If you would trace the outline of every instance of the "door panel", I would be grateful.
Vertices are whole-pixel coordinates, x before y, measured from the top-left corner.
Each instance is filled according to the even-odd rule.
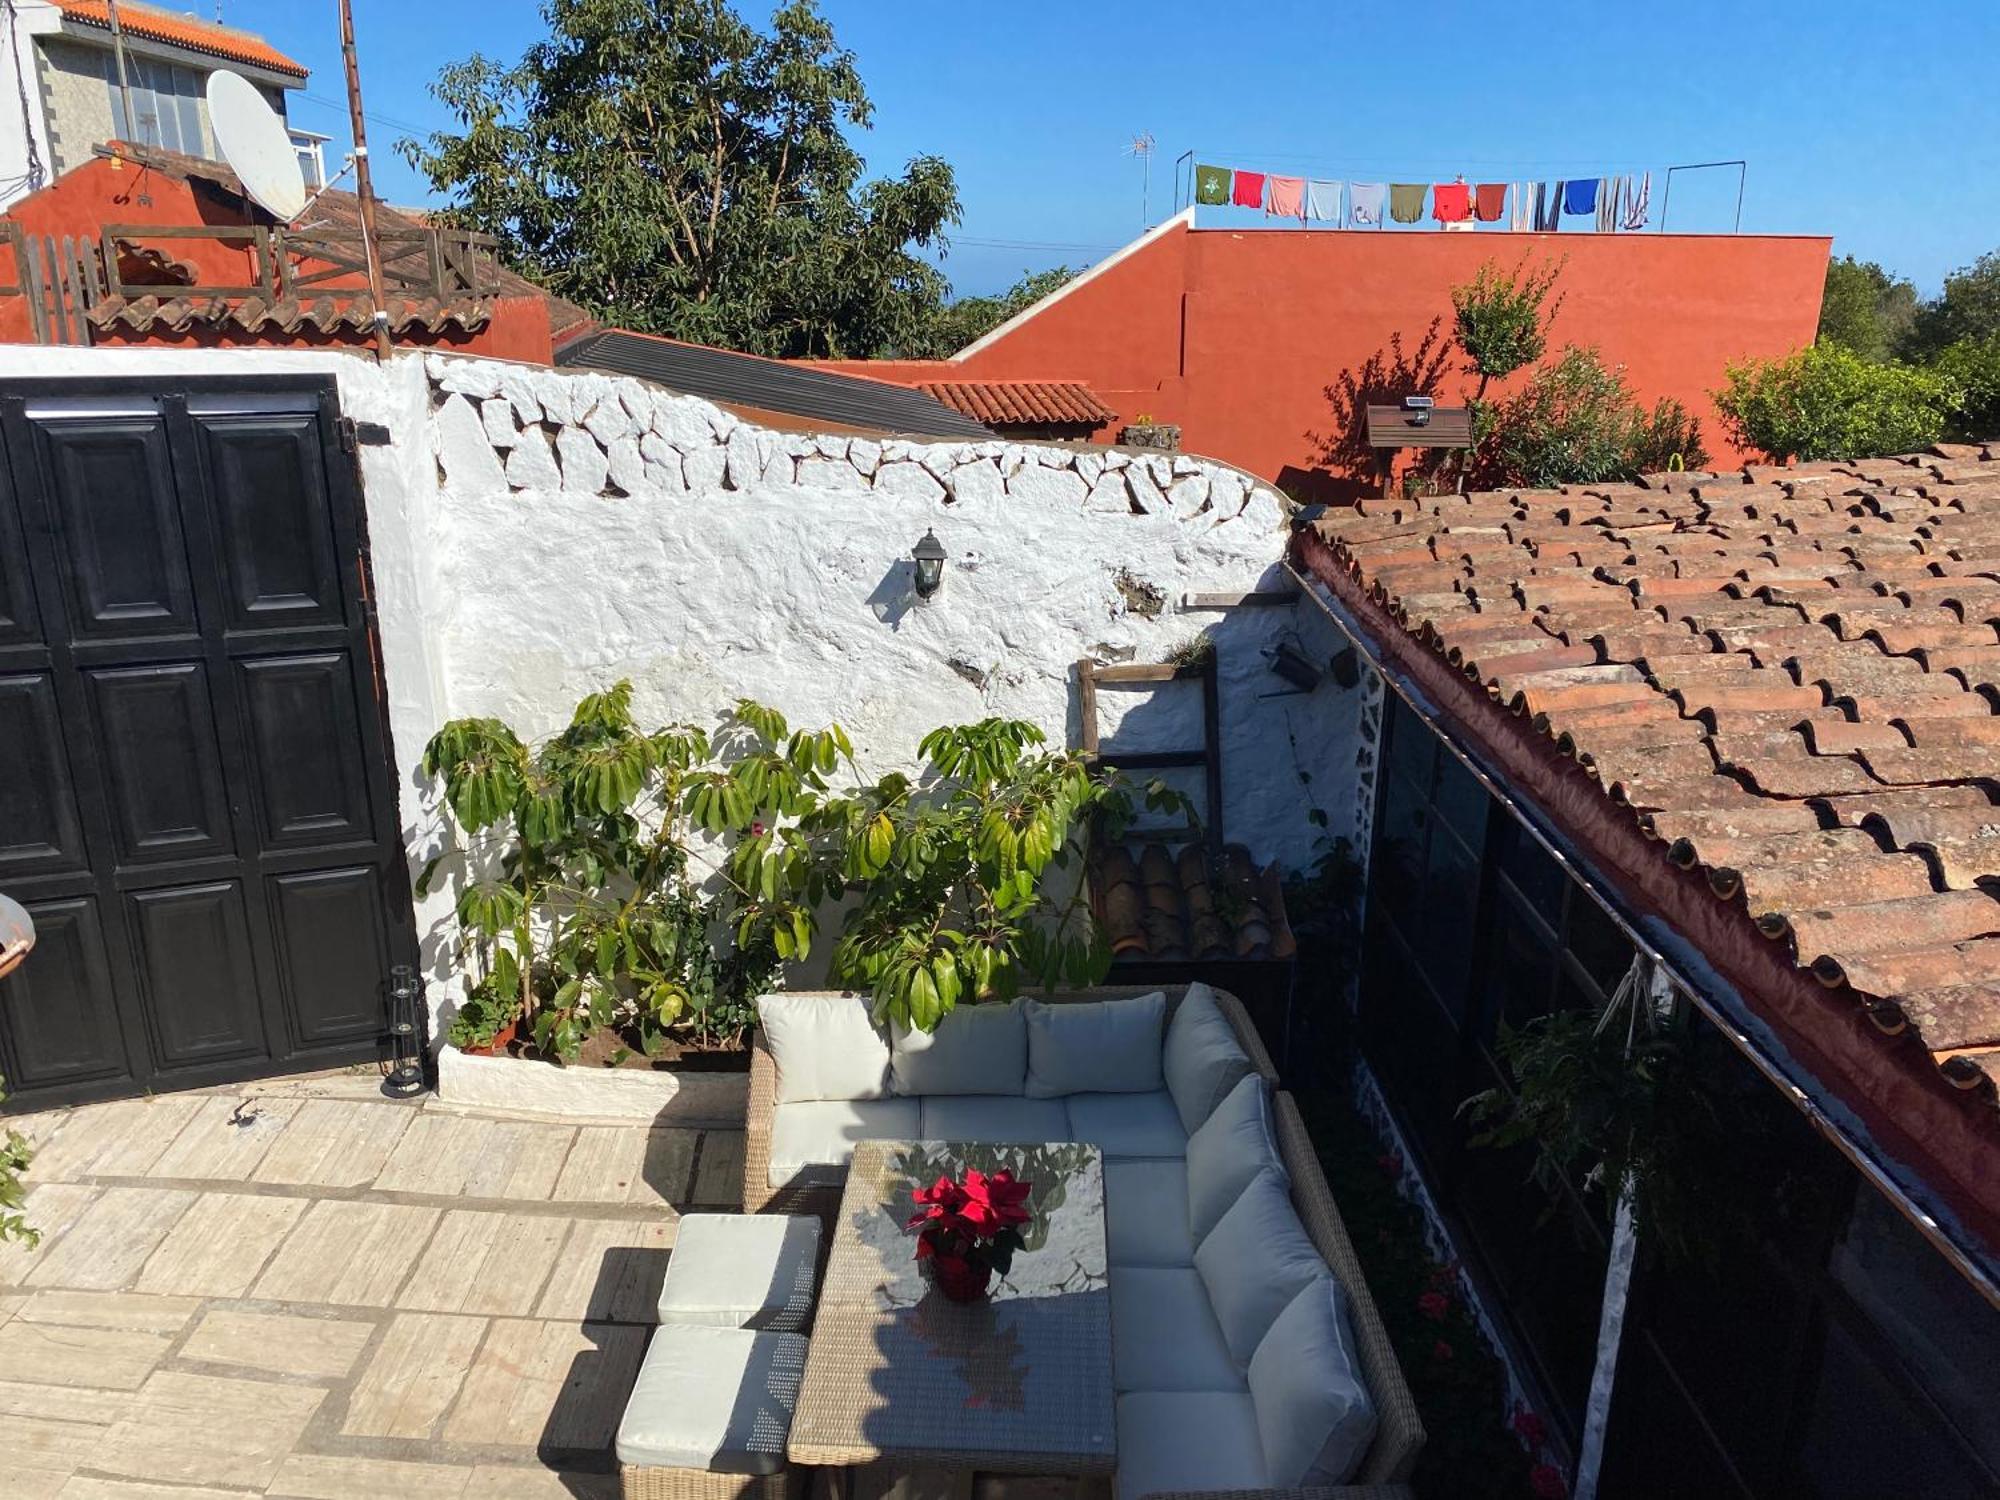
[[[33,673],[0,677],[0,880],[86,869],[87,862],[51,673]]]
[[[0,987],[0,1027],[5,1027],[7,1084],[13,1091],[120,1076],[126,1069],[121,1031],[112,996],[111,969],[95,897],[32,903],[27,908],[36,927],[37,943],[31,959]]]
[[[261,837],[268,847],[289,847],[369,838],[369,806],[362,769],[365,763],[354,707],[354,686],[344,653],[258,659],[239,664],[256,780]]]
[[[139,987],[153,1024],[156,1061],[165,1069],[266,1052],[241,887],[231,881],[130,893],[128,900]]]
[[[223,769],[203,667],[191,663],[88,672],[104,754],[104,772],[111,798],[120,865],[170,859],[189,859],[228,853],[233,846]]]
[[[180,511],[162,422],[150,414],[51,419],[38,428],[47,457],[48,500],[61,536],[67,568],[70,628],[77,641],[165,634],[193,635],[197,624]]]
[[[0,1070],[9,1074],[6,1111],[379,1058],[387,1032],[387,970],[416,956],[387,733],[371,663],[380,658],[364,596],[365,532],[355,468],[338,444],[332,377],[275,375],[246,387],[194,380],[0,381],[0,883],[43,923],[39,947],[0,987]]]
[[[388,969],[387,936],[382,923],[378,873],[370,868],[320,871],[272,878],[269,886],[289,1012],[305,1044],[322,1044],[371,1035],[379,1028]]]
[[[209,480],[217,502],[229,629],[233,631],[341,623],[343,610],[339,572],[317,448],[316,415],[309,413],[262,413],[198,418]]]

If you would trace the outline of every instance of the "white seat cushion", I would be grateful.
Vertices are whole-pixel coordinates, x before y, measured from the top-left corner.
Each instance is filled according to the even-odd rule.
[[[924,1098],[921,1102],[921,1139],[933,1141],[1032,1144],[1073,1140],[1068,1117],[1062,1100],[1025,1098],[1018,1095],[949,1095]]]
[[[810,1321],[821,1224],[816,1216],[688,1214],[680,1219],[658,1303],[658,1321],[801,1333]]]
[[[1199,1275],[1191,1268],[1117,1267],[1110,1276],[1114,1389],[1121,1393],[1134,1390],[1247,1391],[1244,1373],[1229,1352]]]
[[[1362,1378],[1360,1354],[1351,1325],[1345,1290],[1331,1277],[1308,1285],[1279,1315],[1253,1356],[1247,1373],[1272,1484],[1279,1486],[1344,1485],[1358,1467],[1376,1433],[1377,1413]]]
[[[1020,1095],[1024,1089],[1027,1058],[1027,1024],[1020,1000],[999,1004],[961,1003],[943,1017],[933,1034],[892,1024],[890,1057],[895,1093],[906,1095]]]
[[[1024,1002],[1029,1048],[1024,1092],[1031,1097],[1054,1097],[1080,1092],[1149,1092],[1162,1088],[1161,1055],[1165,1015],[1165,993],[1161,991],[1138,997],[1102,1001],[1046,1003],[1031,999]]]
[[[1208,1235],[1197,1243],[1194,1259],[1228,1348],[1239,1365],[1246,1366],[1279,1314],[1311,1281],[1331,1277],[1330,1269],[1313,1244],[1290,1201],[1287,1186],[1267,1171],[1251,1183]]]
[[[1116,1402],[1118,1455],[1116,1500],[1140,1500],[1152,1494],[1265,1489],[1268,1484],[1253,1405],[1247,1394],[1224,1392],[1148,1392],[1120,1395]]]
[[[1190,1136],[1186,1150],[1191,1232],[1197,1247],[1252,1181],[1267,1170],[1288,1185],[1289,1179],[1275,1142],[1268,1085],[1260,1076],[1252,1074],[1239,1082],[1200,1128]]]
[[[864,996],[809,994],[765,994],[756,1001],[761,1029],[777,1068],[776,1100],[779,1104],[813,1100],[876,1099],[888,1094],[889,1048],[886,1038],[873,1024],[869,1000]]]
[[[1162,1061],[1164,1080],[1180,1114],[1184,1131],[1192,1136],[1241,1078],[1253,1072],[1253,1065],[1237,1039],[1235,1030],[1220,1008],[1210,987],[1200,982],[1192,983],[1167,1025]]]
[[[857,1142],[869,1139],[918,1139],[921,1107],[916,1099],[806,1101],[778,1104],[773,1111],[768,1185],[784,1186],[803,1174],[808,1181],[840,1182]]]
[[[1176,1159],[1111,1159],[1104,1163],[1105,1217],[1109,1264],[1113,1267],[1192,1267],[1193,1243],[1188,1231],[1186,1165]]]
[[[1071,1139],[1097,1146],[1105,1157],[1183,1158],[1188,1140],[1171,1097],[1163,1089],[1147,1093],[1075,1093],[1067,1098]]]
[[[792,1334],[674,1324],[656,1330],[620,1424],[615,1445],[618,1460],[627,1465],[754,1475],[781,1472],[808,1347],[807,1338]]]

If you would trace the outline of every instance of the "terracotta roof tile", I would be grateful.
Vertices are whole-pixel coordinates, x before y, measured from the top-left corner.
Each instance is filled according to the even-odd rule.
[[[122,30],[133,35],[248,64],[304,79],[309,74],[306,66],[278,51],[257,34],[128,1],[120,6],[119,17]],[[65,18],[110,31],[109,7],[105,0],[54,0]]]
[[[1992,1099],[2000,1082],[2000,593],[2000,445],[1945,445],[1927,456],[1751,469],[1734,475],[1662,474],[1625,484],[1374,502],[1316,524],[1336,567],[1421,623],[1419,635],[1581,764],[1658,842],[1662,857],[1693,871],[1830,988],[1845,987],[1884,1033],[1916,1035],[1950,1084]],[[1447,564],[1441,585],[1423,563]]]
[[[969,417],[989,425],[1070,425],[1098,427],[1116,420],[1118,414],[1105,406],[1085,383],[1057,381],[963,381],[919,383],[916,388]]]

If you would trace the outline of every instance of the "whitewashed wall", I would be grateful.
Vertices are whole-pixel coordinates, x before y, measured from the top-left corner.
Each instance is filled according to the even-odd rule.
[[[337,374],[345,413],[388,429],[389,442],[360,448],[405,838],[417,859],[437,838],[435,799],[416,767],[425,740],[447,717],[498,714],[531,736],[557,727],[581,694],[629,676],[642,716],[706,722],[741,695],[777,705],[797,724],[844,723],[870,773],[911,763],[919,737],[934,725],[992,714],[1031,718],[1062,743],[1076,735],[1074,661],[1153,661],[1205,630],[1217,641],[1222,697],[1226,833],[1265,859],[1304,864],[1321,834],[1352,831],[1359,697],[1326,681],[1312,695],[1282,697],[1261,653],[1289,631],[1323,663],[1340,643],[1313,609],[1186,610],[1185,594],[1281,586],[1282,518],[1278,496],[1235,470],[1203,460],[993,442],[913,444],[766,432],[705,403],[633,382],[450,357],[405,355],[382,367],[357,356],[298,351],[0,350],[4,374],[233,375],[313,370]],[[1103,715],[1118,749],[1197,743],[1197,695],[1175,687],[1158,696],[1106,691]],[[951,554],[944,591],[927,605],[913,599],[909,550],[932,527]],[[449,905],[434,896],[418,912],[431,972],[442,979]],[[1120,574],[1165,601],[1156,618],[1134,612]],[[1309,798],[1329,815],[1324,831],[1305,818]],[[433,998],[448,1007],[453,986],[432,985]]]

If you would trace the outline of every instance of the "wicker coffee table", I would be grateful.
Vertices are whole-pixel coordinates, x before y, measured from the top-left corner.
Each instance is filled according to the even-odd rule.
[[[1115,1470],[1116,1448],[1102,1161],[1096,1148],[1078,1144],[1004,1146],[870,1140],[857,1146],[830,1242],[830,1256],[788,1450],[794,1463],[885,1472],[1003,1473],[1055,1476],[1109,1475]],[[986,1301],[958,1305],[932,1290],[914,1262],[915,1239],[905,1231],[913,1188],[967,1168],[1008,1169],[1033,1184],[1024,1247]]]

